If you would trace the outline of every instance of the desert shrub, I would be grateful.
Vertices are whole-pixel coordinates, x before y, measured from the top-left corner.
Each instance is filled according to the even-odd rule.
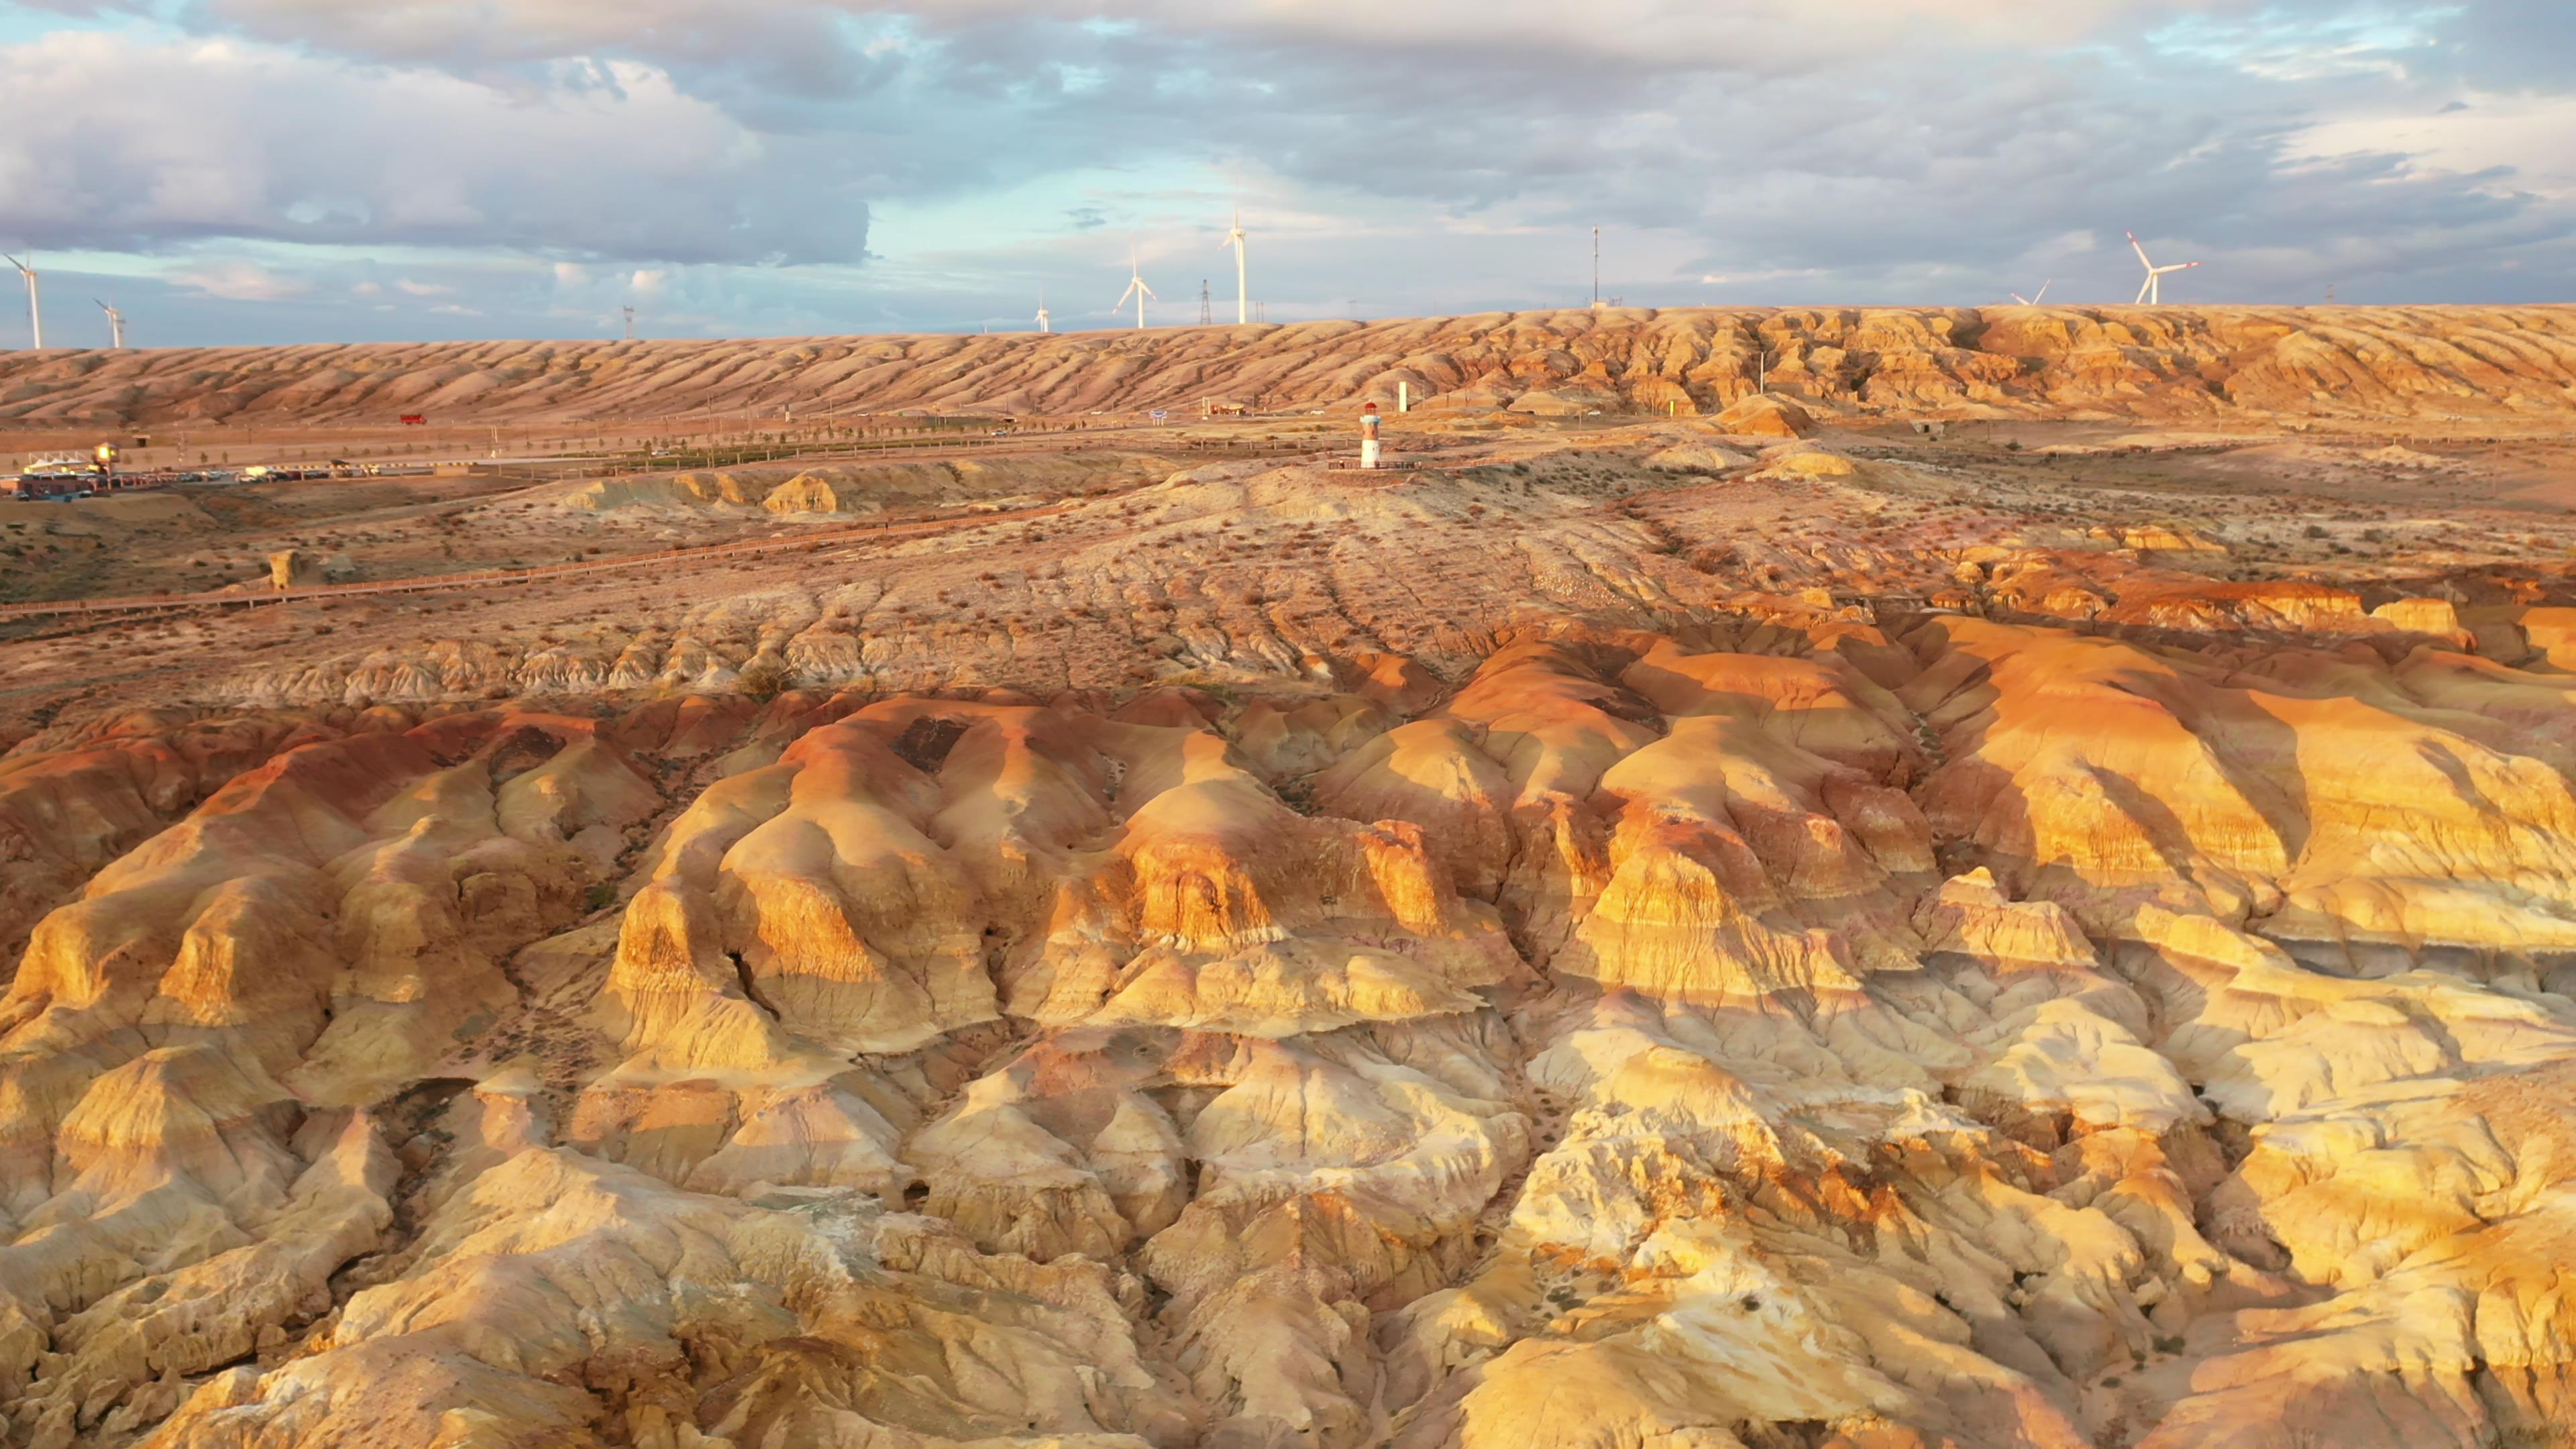
[[[767,703],[785,691],[791,682],[790,672],[783,662],[773,658],[756,660],[739,672],[738,683],[741,692],[758,702]]]

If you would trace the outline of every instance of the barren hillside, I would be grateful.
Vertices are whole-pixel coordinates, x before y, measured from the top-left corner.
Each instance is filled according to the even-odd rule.
[[[1395,398],[1402,381],[1417,401],[1448,409],[1502,407],[1533,414],[1714,412],[1753,390],[1766,369],[1771,385],[1831,411],[1860,414],[1989,412],[2214,421],[2249,415],[2492,421],[2565,418],[2576,405],[2576,307],[2152,308],[2046,306],[1979,309],[1619,309],[1400,320],[1007,335],[690,341],[422,344],[23,353],[0,357],[0,422],[156,425],[194,420],[388,421],[397,412],[427,412],[446,420],[608,421],[699,413],[751,415],[983,411],[1057,416],[1234,401],[1280,410]]]
[[[1324,406],[1417,383],[1380,472],[1343,468],[1347,420],[1272,418],[595,478],[318,480],[0,507],[0,559],[59,592],[187,580],[139,613],[0,621],[0,1368],[6,1449],[2085,1449],[2496,1449],[2576,1432],[2576,830],[2575,311],[2126,311],[1622,313],[1024,338],[48,355],[4,364],[19,416],[249,408],[285,427],[416,405],[557,420],[609,409],[1119,408],[1221,395]],[[259,593],[275,549],[405,594]],[[1758,320],[1800,405],[1742,404]],[[1881,413],[1961,417],[1937,437]]]

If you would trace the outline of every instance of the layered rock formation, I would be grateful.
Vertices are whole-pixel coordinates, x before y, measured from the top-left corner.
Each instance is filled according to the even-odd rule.
[[[1787,437],[1807,427],[1804,409],[1834,414],[2019,412],[2215,421],[2244,416],[2522,420],[2564,418],[2576,404],[2576,312],[2566,308],[2157,308],[2049,306],[1990,309],[1628,309],[1051,334],[714,341],[410,344],[22,353],[0,360],[0,419],[29,423],[169,424],[197,420],[380,421],[419,411],[447,420],[602,420],[707,413],[771,417],[785,404],[804,416],[916,410],[1073,416],[1233,401],[1275,410],[1395,399],[1400,384],[1434,410],[1508,409],[1537,416],[1721,413],[1767,383],[1804,403],[1745,414],[1743,431]]]
[[[1017,462],[849,461],[545,486],[446,509],[439,533],[503,526],[512,549],[736,530],[763,541],[619,572],[143,621],[15,625],[0,677],[0,1449],[787,1449],[1682,1446],[2488,1449],[2576,1431],[2560,1258],[2576,1161],[2576,585],[2548,506],[2570,376],[2563,310],[1623,313],[1079,337],[334,351],[335,381],[284,396],[355,419],[395,398],[563,419],[599,403],[756,405],[770,386],[871,406],[1124,407],[1216,391],[1334,405],[1409,378],[1424,415],[1389,427],[1395,469],[1328,469],[1274,420],[1243,424],[1216,460],[1070,449]],[[8,361],[16,408],[261,411],[310,354]],[[2110,427],[1854,428],[1889,412],[2253,417],[2453,416],[2517,442],[2177,438]],[[795,518],[1024,497],[1050,505],[875,537]],[[1794,401],[1742,397],[1761,342]]]
[[[135,716],[35,734],[0,767],[0,888],[27,940],[0,1021],[0,1387],[13,1444],[186,1446],[1357,1445],[2232,1445],[2541,1443],[2576,1419],[2555,1257],[2572,1217],[2564,1120],[2576,1102],[2576,821],[2562,675],[2443,648],[2192,650],[2026,622],[1929,617],[1518,632],[1448,684],[1398,658],[1253,692],[698,695],[639,704]]]

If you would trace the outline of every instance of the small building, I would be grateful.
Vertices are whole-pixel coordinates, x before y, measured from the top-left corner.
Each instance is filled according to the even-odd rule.
[[[1209,400],[1204,403],[1205,417],[1241,417],[1247,415],[1247,405],[1239,401],[1227,400]]]
[[[91,480],[83,475],[54,473],[36,473],[0,479],[0,495],[24,501],[31,501],[89,496],[94,491]]]

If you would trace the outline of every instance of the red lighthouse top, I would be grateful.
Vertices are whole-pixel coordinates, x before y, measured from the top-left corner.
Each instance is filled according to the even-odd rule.
[[[1363,413],[1374,413],[1378,412],[1378,405],[1372,401],[1363,405]]]

